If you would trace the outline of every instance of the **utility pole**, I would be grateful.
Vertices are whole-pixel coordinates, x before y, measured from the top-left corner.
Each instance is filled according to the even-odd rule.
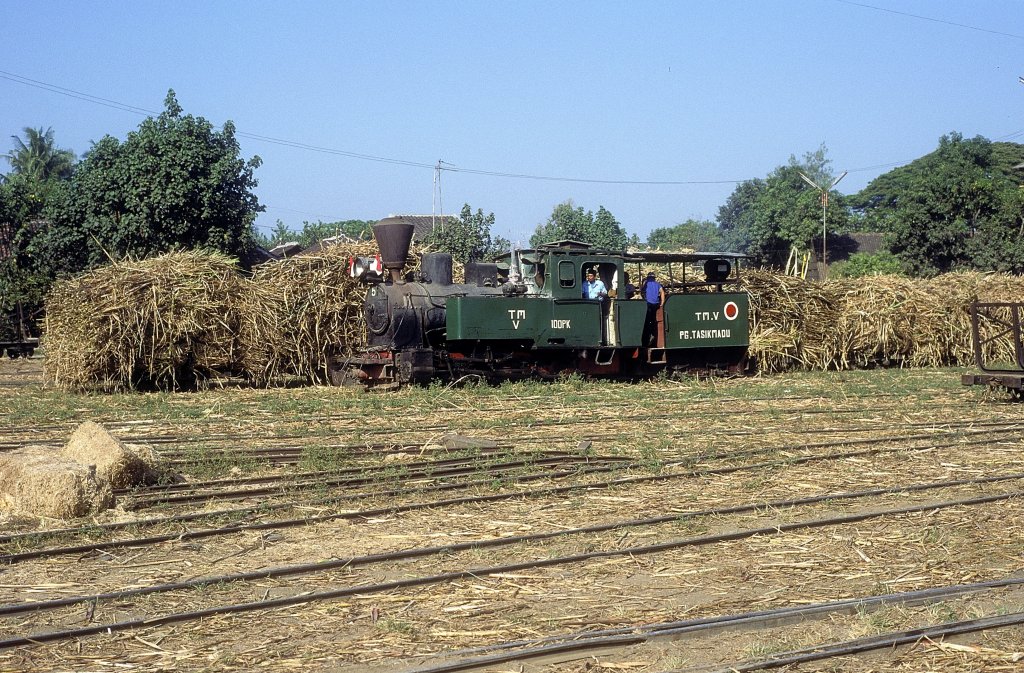
[[[827,250],[826,241],[827,237],[826,224],[826,212],[829,192],[847,175],[847,171],[845,171],[833,181],[830,186],[826,188],[817,184],[802,171],[797,171],[805,182],[819,191],[822,208],[822,275],[821,280],[827,280]]]
[[[441,174],[443,170],[451,170],[445,168],[445,165],[455,167],[453,164],[439,159],[434,169],[434,185],[432,198],[433,206],[432,210],[431,231],[435,226],[439,217],[442,232],[444,228],[444,221],[441,182]]]

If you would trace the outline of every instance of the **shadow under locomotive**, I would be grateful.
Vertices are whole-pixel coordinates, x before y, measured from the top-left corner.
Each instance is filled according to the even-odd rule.
[[[740,255],[729,253],[616,253],[573,241],[560,241],[527,250],[515,250],[489,263],[468,263],[464,283],[452,283],[452,256],[442,253],[424,254],[418,272],[403,275],[414,227],[398,218],[387,218],[373,227],[380,251],[379,266],[374,270],[374,260],[353,260],[352,273],[369,285],[363,308],[367,332],[366,347],[354,356],[332,363],[333,383],[398,384],[476,376],[492,381],[527,378],[550,378],[572,372],[601,377],[647,377],[661,373],[751,373],[754,364],[747,358],[749,296],[738,288]],[[639,272],[654,265],[663,270],[661,302],[645,330],[649,305],[631,279],[639,280]],[[608,291],[602,299],[585,298],[584,278],[593,269]]]

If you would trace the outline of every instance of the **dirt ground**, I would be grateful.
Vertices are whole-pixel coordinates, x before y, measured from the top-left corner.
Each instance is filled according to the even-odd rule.
[[[962,388],[955,370],[882,371],[792,375],[735,380],[609,384],[581,381],[482,388],[429,388],[381,395],[326,388],[259,390],[233,388],[189,394],[69,396],[42,387],[39,358],[0,362],[0,449],[63,440],[78,421],[95,420],[126,441],[147,441],[183,475],[175,494],[196,494],[193,501],[153,503],[169,486],[118,494],[119,507],[83,522],[0,515],[0,640],[96,627],[101,632],[0,648],[0,670],[149,671],[263,670],[368,671],[447,670],[440,666],[513,651],[520,655],[462,670],[539,672],[753,670],[769,659],[871,636],[983,618],[1008,618],[1023,610],[1024,517],[1021,406],[984,391]],[[1011,625],[782,666],[799,671],[999,671],[1024,667],[1024,628]],[[579,643],[598,632],[637,636],[654,625],[803,607],[853,599],[864,602],[808,615],[782,616],[526,656],[554,640]],[[905,603],[899,593],[998,581],[1005,585]],[[303,564],[308,570],[283,576],[203,582],[199,580]],[[296,463],[271,465],[252,449],[296,449]],[[73,603],[48,609],[4,611],[7,606],[72,598]],[[498,447],[491,452],[443,441],[450,433]],[[59,547],[82,547],[22,560],[13,555]],[[193,537],[194,533],[240,524],[264,526]],[[150,522],[111,531],[101,526],[124,521]],[[169,582],[190,586],[132,594]],[[248,497],[236,490],[274,485]],[[307,472],[308,487],[286,479]],[[460,471],[445,471],[442,461],[459,461]],[[205,511],[209,518],[172,519]],[[893,594],[883,605],[869,599]]]

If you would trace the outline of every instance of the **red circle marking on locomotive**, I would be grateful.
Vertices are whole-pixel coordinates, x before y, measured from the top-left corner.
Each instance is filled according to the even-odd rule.
[[[737,304],[735,302],[729,301],[724,306],[724,315],[727,320],[735,320],[738,316],[739,312]]]

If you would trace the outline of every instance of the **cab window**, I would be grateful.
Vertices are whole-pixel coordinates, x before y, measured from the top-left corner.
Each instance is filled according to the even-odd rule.
[[[560,286],[564,288],[571,288],[575,286],[576,265],[571,261],[567,260],[563,260],[558,262],[558,274]]]

